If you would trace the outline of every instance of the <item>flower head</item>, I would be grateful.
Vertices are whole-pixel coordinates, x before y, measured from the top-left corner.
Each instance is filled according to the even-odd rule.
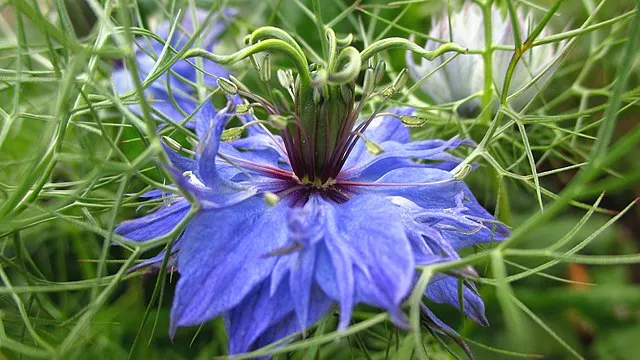
[[[232,101],[218,111],[208,101],[195,112],[192,126],[199,141],[194,159],[167,148],[172,165],[166,168],[180,191],[198,200],[200,209],[171,249],[171,264],[180,274],[171,313],[171,334],[179,327],[197,325],[222,315],[229,337],[229,353],[250,351],[311,326],[335,305],[340,311],[339,330],[349,326],[353,309],[359,302],[386,309],[395,325],[409,327],[401,306],[415,283],[416,267],[458,259],[457,249],[503,239],[509,233],[505,226],[497,222],[476,200],[470,190],[449,171],[462,160],[448,152],[474,143],[462,139],[410,141],[409,131],[402,121],[414,112],[409,108],[397,108],[360,117],[364,102],[376,96],[388,99],[402,86],[402,74],[393,84],[378,92],[374,91],[381,78],[372,68],[365,69],[364,93],[357,99],[354,82],[366,55],[336,39],[332,31],[328,31],[330,66],[309,65],[291,37],[271,28],[255,30],[245,55],[264,46],[291,47],[289,54],[299,66],[298,80],[289,72],[279,72],[279,80],[294,102],[290,110],[248,91],[241,83],[223,84],[271,115],[268,120],[246,119],[247,104],[237,106]],[[143,217],[122,223],[115,232],[134,241],[146,241],[170,232],[191,208],[187,200],[174,194],[164,207]],[[443,274],[435,277],[424,295],[435,302],[459,306],[458,278]],[[471,284],[463,286],[464,314],[486,326],[483,303]],[[239,113],[251,129],[246,136],[222,142],[230,120]],[[164,256],[163,252],[137,266],[158,268]],[[436,327],[450,329],[425,308]],[[280,129],[280,135],[273,134],[264,126],[265,122]],[[269,42],[259,35],[267,31],[276,41]],[[270,66],[263,60],[261,70]],[[342,43],[339,53],[336,44]]]
[[[462,116],[472,116],[478,113],[482,106],[479,95],[483,92],[484,76],[483,54],[460,54],[422,81],[420,85],[421,89],[431,97],[435,103],[442,104],[463,101],[458,110]],[[529,87],[509,103],[515,109],[520,110],[533,99],[553,72],[553,63],[559,55],[560,45],[552,43],[531,48],[516,66],[509,89],[509,96]],[[467,1],[459,11],[449,16],[446,12],[438,19],[433,18],[429,37],[443,41],[452,41],[470,49],[482,48],[485,43],[484,20],[480,5]],[[512,23],[507,13],[494,6],[491,12],[492,41],[495,46],[504,46],[513,47],[515,43]],[[494,87],[498,93],[502,92],[506,73],[513,54],[513,50],[495,49],[492,62]],[[416,64],[411,53],[407,53],[406,59],[411,77],[417,82],[446,62],[452,56],[444,56],[432,61],[423,60]],[[531,12],[526,14],[519,8],[517,14],[517,25],[523,42],[535,26]],[[431,51],[441,44],[435,40],[428,40],[424,48]],[[539,36],[543,37],[550,35],[550,31],[545,28]],[[540,74],[541,77],[531,84]]]

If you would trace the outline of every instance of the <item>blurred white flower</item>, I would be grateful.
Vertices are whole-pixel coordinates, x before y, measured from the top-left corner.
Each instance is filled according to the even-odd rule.
[[[425,92],[438,104],[457,102],[467,98],[457,109],[462,116],[473,116],[481,109],[481,97],[484,81],[484,67],[482,54],[459,54],[455,58],[421,82],[421,89]],[[517,110],[522,109],[539,91],[552,74],[556,65],[550,66],[558,56],[564,42],[537,46],[527,51],[516,67],[509,90],[509,96],[528,86],[533,79],[542,74],[540,78],[526,90],[510,101],[510,106]],[[485,41],[484,23],[481,6],[473,3],[466,3],[459,12],[452,14],[450,18],[446,12],[440,19],[433,19],[429,37],[447,42],[452,41],[473,50],[483,50]],[[494,6],[491,13],[492,37],[494,46],[514,46],[513,28],[508,14]],[[514,51],[495,49],[493,59],[493,77],[494,87],[498,93],[502,91],[505,76]],[[407,53],[406,59],[411,77],[417,82],[454,55],[443,56],[431,61],[424,59],[417,65],[411,53]],[[525,40],[536,24],[531,13],[526,14],[518,8],[517,15],[521,41]],[[426,50],[434,50],[442,43],[438,41],[428,40],[425,46]],[[551,32],[545,28],[537,38],[549,36]]]

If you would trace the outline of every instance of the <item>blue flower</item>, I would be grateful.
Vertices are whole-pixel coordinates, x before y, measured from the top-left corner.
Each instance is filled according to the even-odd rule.
[[[194,62],[183,60],[178,60],[171,66],[170,70],[154,81],[145,90],[145,94],[152,102],[153,109],[168,119],[179,119],[195,110],[195,102],[193,96],[193,86],[188,82],[195,83],[197,69]],[[227,25],[238,14],[236,9],[227,9],[218,15],[214,14],[208,18],[216,20],[206,24],[201,25],[208,17],[209,12],[197,8],[194,12],[196,24],[192,22],[193,18],[191,12],[187,11],[182,20],[176,27],[173,36],[169,39],[171,25],[167,22],[161,22],[155,30],[156,36],[167,41],[175,51],[181,51],[198,28],[204,26],[202,40],[197,44],[206,49],[211,50],[215,47],[217,38],[225,29]],[[138,39],[135,57],[138,73],[141,80],[145,80],[157,62],[166,44],[152,38]],[[227,77],[231,74],[225,67],[207,59],[202,59],[202,68],[204,85],[213,88],[217,87],[216,78],[221,77]],[[130,73],[127,68],[119,64],[116,70],[112,72],[112,81],[118,94],[124,94],[134,89]],[[141,115],[139,104],[128,107],[136,114]]]
[[[291,87],[295,113],[289,120],[300,127],[283,124],[279,135],[274,134],[243,109],[241,115],[234,100],[218,111],[209,101],[197,106],[192,102],[194,122],[189,124],[199,140],[194,159],[166,147],[171,164],[166,169],[179,191],[196,199],[201,206],[171,249],[169,268],[176,268],[180,275],[171,312],[171,336],[180,327],[199,325],[218,316],[223,318],[229,336],[229,352],[233,354],[254,350],[298,331],[304,331],[335,307],[340,311],[339,331],[350,326],[352,312],[357,304],[367,304],[386,310],[396,325],[403,328],[409,327],[402,305],[416,281],[416,267],[459,259],[457,250],[478,244],[503,240],[509,231],[481,206],[464,183],[456,179],[450,171],[462,160],[449,152],[463,146],[474,146],[473,142],[460,139],[410,141],[410,133],[401,120],[413,114],[412,108],[397,108],[359,120],[353,84],[327,88],[331,98],[313,95],[313,105],[304,105],[311,98],[302,81],[284,81]],[[124,222],[117,227],[116,233],[133,241],[142,242],[167,234],[188,214],[191,205],[184,197],[154,191],[145,196],[167,199],[160,209],[140,218]],[[424,295],[432,301],[459,307],[458,278],[440,273],[430,283]],[[487,325],[483,303],[472,284],[463,286],[464,313],[481,325]],[[240,117],[245,126],[255,123],[245,137],[221,142],[223,133],[233,117]],[[274,117],[282,112],[266,100],[242,90],[238,94],[261,103]],[[165,251],[133,268],[160,269]],[[454,332],[426,307],[425,312],[436,329]],[[325,121],[304,123],[305,116]],[[338,124],[325,126],[336,119]]]

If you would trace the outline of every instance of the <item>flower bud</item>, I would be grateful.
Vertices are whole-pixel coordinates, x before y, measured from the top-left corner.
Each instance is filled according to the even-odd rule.
[[[232,75],[229,75],[229,80],[239,89],[247,92],[251,92],[249,90],[239,79]]]

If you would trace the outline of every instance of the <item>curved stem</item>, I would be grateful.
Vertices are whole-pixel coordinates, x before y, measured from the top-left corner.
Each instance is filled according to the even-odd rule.
[[[290,45],[298,52],[300,56],[304,57],[304,53],[300,46],[290,34],[283,30],[279,28],[270,26],[266,26],[257,29],[253,31],[249,38],[249,44],[252,45],[258,43],[258,41],[264,40],[269,38],[282,40],[283,41]]]
[[[366,65],[367,60],[369,59],[379,52],[390,49],[402,49],[410,51],[428,60],[432,60],[441,55],[447,52],[467,53],[468,49],[465,48],[455,43],[447,43],[443,44],[433,51],[428,51],[416,44],[406,39],[394,37],[395,38],[389,38],[377,41],[371,44],[360,53],[363,66]]]
[[[297,49],[282,39],[266,39],[229,55],[216,55],[204,49],[195,48],[186,51],[182,58],[183,59],[200,56],[223,65],[232,64],[237,62],[257,53],[269,51],[274,51],[282,53],[288,56],[293,62],[299,73],[301,83],[309,87],[311,83],[311,78],[308,69],[308,64],[306,58],[300,54]]]

